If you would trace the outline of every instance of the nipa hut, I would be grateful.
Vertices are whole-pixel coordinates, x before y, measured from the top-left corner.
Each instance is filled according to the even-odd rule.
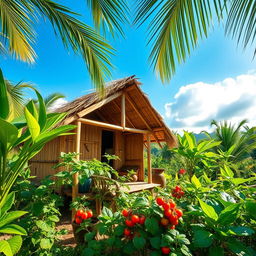
[[[112,154],[118,156],[120,160],[113,161],[113,167],[117,170],[128,168],[137,168],[138,182],[144,182],[145,178],[144,163],[144,150],[146,147],[147,153],[147,163],[148,177],[147,184],[152,182],[152,178],[150,152],[150,145],[152,142],[157,143],[161,146],[161,142],[166,142],[171,148],[176,144],[176,140],[169,128],[165,125],[161,116],[153,107],[147,97],[140,88],[140,82],[133,76],[113,81],[106,85],[105,94],[104,99],[94,92],[81,97],[54,111],[57,112],[66,112],[67,115],[62,124],[73,124],[77,125],[75,135],[68,135],[57,138],[47,144],[40,153],[35,156],[30,162],[32,174],[36,176],[40,179],[46,176],[55,174],[56,170],[52,168],[59,160],[60,152],[78,152],[80,159],[85,160],[97,159],[103,161],[102,156],[106,153]],[[78,192],[73,190],[74,195]]]

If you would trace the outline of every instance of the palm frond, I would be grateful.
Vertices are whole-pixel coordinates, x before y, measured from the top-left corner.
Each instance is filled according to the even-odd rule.
[[[104,87],[104,81],[111,76],[110,67],[111,69],[112,65],[110,60],[113,53],[113,48],[107,43],[105,39],[101,36],[91,27],[86,25],[77,19],[72,16],[76,14],[72,12],[66,7],[49,0],[29,0],[40,12],[45,17],[50,21],[55,31],[56,35],[60,36],[65,47],[67,48],[71,47],[74,52],[82,55],[86,63],[89,74],[93,83],[97,89],[102,91]]]
[[[129,10],[126,0],[87,0],[87,3],[92,12],[93,19],[95,25],[98,29],[103,28],[103,32],[106,33],[106,31],[109,31],[114,37],[115,31],[117,31],[123,36],[124,36],[124,32],[122,26],[124,24],[128,22],[128,17],[127,17]]]
[[[59,99],[67,97],[63,94],[59,93],[53,93],[49,95],[45,98],[44,99],[46,109],[50,108],[54,102],[55,102]]]
[[[161,1],[153,0],[138,0],[136,15],[134,22],[139,25],[145,22],[149,18],[153,18],[149,25],[149,36],[148,43],[153,45],[149,58],[154,70],[158,74],[163,82],[168,82],[175,73],[177,64],[184,62],[191,52],[197,46],[199,38],[207,37],[209,29],[211,28],[213,16],[217,16],[220,20],[222,17],[222,13],[225,6],[226,0],[190,0],[186,1],[182,0],[165,0]]]
[[[249,44],[251,44],[255,43],[256,35],[256,28],[255,24],[256,20],[256,2],[251,0],[233,0],[230,4],[230,8],[227,20],[226,27],[226,33],[231,35],[233,38],[237,38],[237,42],[242,44],[245,49]],[[254,56],[256,53],[256,49],[255,47]]]
[[[30,63],[34,62],[36,55],[31,45],[34,40],[34,32],[31,25],[31,20],[29,16],[25,7],[16,0],[0,0],[1,34],[1,44],[5,46],[11,54],[13,54],[16,58]]]

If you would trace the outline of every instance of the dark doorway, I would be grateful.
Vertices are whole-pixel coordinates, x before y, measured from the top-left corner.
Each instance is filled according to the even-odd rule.
[[[104,162],[108,162],[108,161],[104,156],[105,153],[112,155],[114,154],[114,132],[105,130],[102,130],[102,138],[101,155],[101,161]],[[113,167],[113,160],[111,160],[109,164]]]

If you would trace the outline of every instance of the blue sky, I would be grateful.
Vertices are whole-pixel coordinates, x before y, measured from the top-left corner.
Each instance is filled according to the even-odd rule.
[[[242,47],[237,47],[236,42],[225,36],[222,25],[215,27],[208,39],[202,41],[185,64],[178,66],[176,74],[169,84],[162,85],[160,81],[155,75],[149,65],[147,58],[149,54],[149,49],[146,45],[146,27],[138,29],[131,27],[126,27],[126,39],[120,38],[115,41],[111,40],[112,44],[117,51],[113,61],[116,68],[113,72],[113,79],[119,78],[135,74],[143,84],[142,88],[149,96],[153,104],[156,108],[165,118],[166,123],[172,127],[179,129],[184,128],[204,128],[205,126],[196,125],[201,119],[196,122],[192,120],[182,121],[181,113],[189,113],[186,109],[188,102],[180,101],[182,106],[178,105],[181,93],[193,106],[193,97],[187,95],[193,90],[187,85],[196,84],[196,92],[201,91],[202,86],[212,84],[223,81],[227,78],[231,78],[235,80],[239,75],[246,74],[255,70],[256,60],[252,60],[253,48],[243,51]],[[89,77],[82,59],[80,56],[76,56],[71,52],[66,51],[63,47],[61,41],[56,38],[50,25],[41,20],[37,27],[37,42],[35,47],[38,57],[35,64],[29,65],[12,59],[8,57],[1,56],[1,66],[6,77],[16,83],[20,80],[34,82],[44,96],[54,92],[61,92],[65,94],[69,100],[87,93],[92,87]],[[83,20],[90,24],[90,17],[85,5],[85,1],[80,0],[71,5],[74,11],[78,11],[83,14]],[[232,112],[225,116],[232,121]],[[238,99],[231,101],[230,109]],[[181,92],[181,88],[187,88],[185,94]],[[194,104],[201,104],[200,98]],[[184,107],[181,112],[178,107]],[[216,116],[212,115],[207,120]],[[178,118],[172,118],[172,114]],[[196,109],[194,114],[197,116]],[[204,96],[202,93],[202,101]]]

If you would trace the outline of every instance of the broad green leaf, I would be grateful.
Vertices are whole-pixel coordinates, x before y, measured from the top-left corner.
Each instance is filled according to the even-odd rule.
[[[12,234],[21,235],[27,235],[27,233],[25,229],[20,226],[19,226],[15,224],[8,224],[0,228],[0,233]]]
[[[249,236],[254,234],[255,232],[254,230],[248,227],[240,226],[235,226],[233,227],[229,227],[229,233],[233,235],[242,236]]]
[[[111,210],[104,206],[102,210],[102,215],[108,216],[109,217],[113,217],[113,214]]]
[[[2,72],[1,68],[0,71],[0,118],[5,119],[7,119],[9,115],[10,110],[9,107],[9,102],[7,93],[7,89],[4,78]],[[1,124],[0,126],[1,128]]]
[[[192,133],[184,132],[184,135],[188,143],[189,148],[192,150],[196,147],[196,144],[195,137]]]
[[[0,253],[2,252],[4,255],[9,256],[13,256],[13,254],[9,243],[5,240],[1,240],[0,243]]]
[[[48,232],[52,231],[53,228],[44,221],[40,220],[36,221],[36,226],[42,230],[46,232]]]
[[[243,179],[245,178],[234,178],[230,179],[230,180],[233,184],[237,186],[241,184],[255,180],[256,178],[252,177],[254,178]]]
[[[82,252],[82,256],[93,256],[94,254],[94,250],[91,248],[85,248]]]
[[[34,118],[38,121],[38,113],[37,109],[33,100],[29,101],[26,105],[27,110],[32,114]]]
[[[40,247],[43,249],[51,249],[52,245],[53,247],[53,243],[50,239],[44,238],[42,239],[41,239],[40,243]]]
[[[7,214],[0,218],[0,228],[1,228],[13,221],[26,214],[28,212],[22,211],[14,211],[7,213]]]
[[[209,252],[209,256],[223,256],[224,254],[224,249],[221,247],[210,247]]]
[[[159,229],[158,220],[154,218],[146,218],[145,224],[146,228],[148,231],[149,232],[154,235],[158,233]]]
[[[9,194],[8,195],[5,200],[0,203],[0,206],[1,212],[0,216],[5,214],[12,206],[14,202],[15,197],[15,193],[13,192],[12,192]]]
[[[42,131],[46,123],[47,118],[46,111],[45,103],[42,96],[41,95],[36,89],[35,91],[37,95],[39,106],[39,113],[38,122],[40,126],[40,128]]]
[[[242,255],[251,256],[255,256],[255,251],[248,249],[250,248],[238,240],[236,239],[232,239],[234,240],[229,240],[227,244],[229,249],[235,254],[239,256]]]
[[[201,248],[205,248],[211,246],[212,242],[213,242],[213,238],[211,233],[205,230],[201,229],[194,229],[193,244],[196,247]]]
[[[140,208],[147,207],[149,204],[148,200],[144,197],[140,197],[136,198],[134,203],[133,206],[135,208]]]
[[[22,244],[22,240],[21,236],[14,236],[8,240],[7,241],[9,244],[13,254],[17,254],[20,249]]]
[[[232,223],[237,219],[240,207],[240,204],[233,204],[227,207],[221,212],[219,216],[218,223],[222,225],[227,225]]]
[[[234,173],[233,172],[228,166],[224,165],[224,168],[220,168],[220,169],[222,176],[230,178],[233,178],[234,177]]]
[[[248,212],[250,216],[255,220],[256,220],[256,202],[249,202],[249,201],[245,203],[247,214]]]
[[[210,218],[216,221],[218,218],[218,216],[213,207],[207,204],[200,199],[198,199],[200,204],[201,208],[205,214],[206,215]]]
[[[7,151],[11,148],[17,139],[18,134],[18,130],[15,126],[8,122],[0,118],[0,128],[1,126],[0,133],[0,152],[2,152],[2,155],[6,155]]]
[[[39,135],[40,133],[40,127],[37,121],[34,116],[30,113],[26,107],[25,107],[24,111],[27,123],[31,136],[34,142],[35,140]]]
[[[155,249],[160,249],[161,240],[159,236],[154,237],[150,238],[150,242],[151,246]]]
[[[197,189],[201,187],[202,186],[201,183],[198,178],[194,175],[193,175],[191,179],[191,181],[195,186]]]
[[[145,246],[146,242],[145,238],[141,237],[134,236],[136,237],[133,238],[133,243],[135,248],[139,250],[143,248]]]

